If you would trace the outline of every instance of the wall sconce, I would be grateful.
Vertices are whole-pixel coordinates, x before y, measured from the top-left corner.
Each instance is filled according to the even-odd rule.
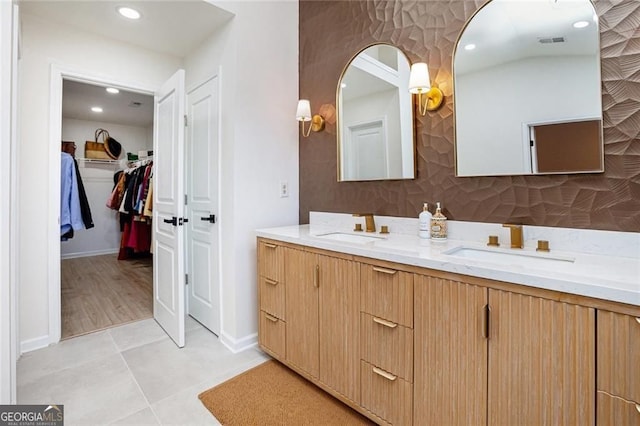
[[[323,130],[325,126],[325,121],[323,117],[317,114],[312,116],[311,113],[310,103],[309,100],[301,99],[298,103],[296,115],[296,120],[301,122],[301,130],[303,137],[309,137],[311,130],[318,132]],[[306,132],[304,123],[308,121],[312,121],[311,122]]]
[[[431,87],[427,63],[416,63],[411,66],[409,85],[409,91],[413,94],[418,94],[419,108],[420,113],[423,117],[427,111],[435,111],[442,105],[444,96],[441,90],[436,87]],[[423,95],[426,99],[423,106]]]

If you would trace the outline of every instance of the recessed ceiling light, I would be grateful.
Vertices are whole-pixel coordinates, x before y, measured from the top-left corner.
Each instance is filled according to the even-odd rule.
[[[109,87],[107,88],[106,89],[106,90],[108,93],[115,94],[119,93],[119,90],[117,88]]]
[[[91,111],[98,113],[104,112],[103,111],[103,109],[101,107],[95,106],[93,107],[91,107]]]
[[[464,48],[466,50],[474,50],[476,47],[476,45],[472,43],[465,45]]]
[[[140,18],[141,16],[140,12],[132,8],[128,7],[119,7],[117,10],[121,15],[129,19],[136,20]]]
[[[589,22],[587,21],[579,21],[577,22],[576,22],[572,25],[576,28],[583,28],[588,26],[589,24]]]

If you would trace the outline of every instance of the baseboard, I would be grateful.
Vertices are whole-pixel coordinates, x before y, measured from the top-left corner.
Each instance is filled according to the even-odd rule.
[[[23,341],[20,344],[20,354],[23,354],[29,352],[49,346],[50,343],[48,334],[44,336],[41,336],[36,338]]]
[[[235,354],[249,349],[257,346],[258,342],[258,337],[257,333],[251,334],[240,339],[235,339],[231,337],[223,331],[221,331],[220,336],[220,341],[230,350]]]
[[[115,254],[119,252],[119,247],[114,249],[108,249],[100,250],[85,252],[73,253],[61,254],[61,259],[68,259],[95,256],[109,254]]]

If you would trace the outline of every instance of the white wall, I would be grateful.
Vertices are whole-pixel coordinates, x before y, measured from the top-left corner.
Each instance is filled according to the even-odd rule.
[[[456,77],[456,138],[458,173],[465,175],[490,175],[530,173],[530,161],[525,161],[525,148],[528,152],[528,140],[522,139],[522,124],[541,122],[551,120],[596,117],[601,114],[601,107],[599,67],[594,64],[592,57],[571,56],[564,58],[533,58],[501,65]],[[557,78],[558,73],[572,77],[564,79]],[[529,165],[528,170],[523,167],[525,162]],[[531,84],[521,84],[527,80]]]
[[[33,16],[22,15],[23,52],[20,64],[19,121],[20,134],[19,187],[20,198],[19,211],[20,218],[19,233],[20,258],[19,265],[20,274],[19,281],[20,292],[19,315],[20,337],[23,351],[49,344],[49,305],[48,268],[49,261],[58,261],[59,251],[51,253],[47,238],[49,234],[48,223],[44,216],[59,213],[59,205],[50,205],[47,181],[49,174],[49,149],[50,77],[52,64],[107,80],[130,83],[135,86],[157,88],[182,66],[181,58],[156,53],[124,43],[114,41],[53,23]]]
[[[188,88],[214,74],[221,66],[221,103],[222,107],[221,136],[221,201],[220,205],[222,318],[221,337],[224,343],[236,351],[255,342],[257,330],[257,285],[255,229],[298,223],[299,194],[298,177],[298,127],[294,117],[298,96],[298,1],[285,1],[211,2],[236,15],[231,21],[185,59],[185,66]],[[286,198],[279,198],[279,185],[281,181],[288,181],[290,196]]]
[[[107,165],[78,161],[79,170],[87,195],[94,223],[94,228],[75,232],[73,238],[61,243],[61,258],[68,258],[118,252],[121,234],[119,224],[119,218],[116,211],[106,207],[106,201],[112,191],[114,185],[113,180],[115,171],[121,169],[119,165]],[[153,150],[153,144],[148,135],[148,128],[93,121],[62,118],[62,140],[75,142],[77,147],[76,157],[83,158],[85,141],[94,139],[94,133],[97,128],[103,128],[108,130],[111,136],[121,143],[124,157],[126,152],[131,152],[137,154],[139,150]]]
[[[15,334],[15,318],[13,314],[15,295],[15,284],[13,276],[15,254],[12,239],[13,234],[12,227],[16,219],[11,217],[14,210],[12,200],[12,186],[14,182],[12,168],[12,160],[14,148],[12,144],[13,130],[13,112],[12,114],[14,92],[13,79],[14,48],[13,33],[13,3],[8,1],[0,1],[0,151],[4,153],[0,158],[0,236],[0,303],[0,404],[12,404],[16,403],[15,358],[14,346]]]

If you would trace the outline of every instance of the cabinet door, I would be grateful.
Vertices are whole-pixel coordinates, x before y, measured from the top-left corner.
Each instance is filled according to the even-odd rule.
[[[286,300],[285,315],[287,319],[286,332],[286,360],[317,378],[319,371],[318,309],[318,279],[319,266],[317,262],[317,255],[299,250],[286,248],[284,252],[285,256],[285,286]]]
[[[640,404],[640,318],[601,310],[597,313],[597,337],[598,341],[597,348],[598,376],[597,381],[598,389]]]
[[[319,255],[319,290],[320,322],[319,326],[320,346],[320,380],[333,389],[354,401],[359,401],[359,373],[360,369],[359,342],[359,329],[360,277],[359,264],[352,261],[340,259]]]
[[[415,299],[415,318],[414,335],[415,353],[414,376],[414,425],[486,425],[487,354],[487,340],[484,336],[485,312],[484,308],[487,303],[487,289],[473,285],[427,276],[416,275],[414,295]]]
[[[489,348],[488,425],[593,425],[595,420],[595,309],[492,289],[488,291],[491,310]]]

